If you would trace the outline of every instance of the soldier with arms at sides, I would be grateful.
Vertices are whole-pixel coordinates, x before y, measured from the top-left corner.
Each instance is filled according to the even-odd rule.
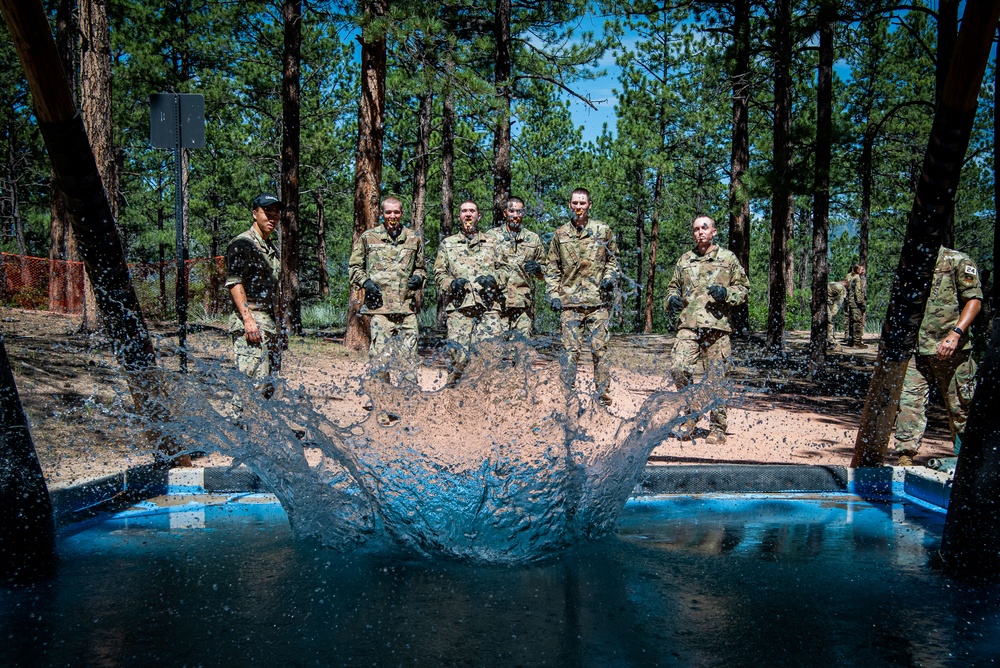
[[[229,322],[228,330],[232,338],[237,367],[243,374],[256,381],[263,381],[277,368],[280,358],[280,345],[276,323],[276,312],[279,284],[280,256],[272,236],[279,222],[283,204],[275,195],[262,193],[253,200],[251,207],[253,222],[249,229],[232,239],[227,248],[226,255],[227,276],[225,286],[229,289],[234,307]],[[239,397],[233,397],[233,413],[241,412],[242,403]],[[273,385],[263,384],[262,391],[265,397],[270,397],[273,392]]]
[[[349,261],[349,279],[352,286],[364,289],[365,297],[361,313],[371,315],[371,338],[369,352],[370,362],[379,369],[375,375],[389,383],[389,373],[385,367],[393,356],[402,356],[408,362],[416,364],[419,332],[417,318],[417,296],[426,278],[426,273],[423,238],[402,224],[403,210],[401,200],[389,196],[381,204],[383,225],[365,231],[355,243]],[[417,379],[410,371],[404,375],[414,383]]]
[[[569,205],[571,215],[569,221],[556,230],[549,245],[544,272],[547,294],[551,307],[560,314],[562,341],[564,352],[563,381],[571,391],[575,391],[578,360],[584,346],[588,347],[593,358],[595,387],[599,401],[606,406],[611,404],[610,383],[610,366],[606,354],[610,336],[610,309],[618,279],[618,250],[613,231],[606,223],[590,219],[589,212],[593,204],[588,189],[578,188],[572,192]]]
[[[735,254],[715,244],[716,229],[714,220],[707,216],[697,216],[691,224],[695,248],[682,255],[678,261],[667,289],[665,308],[670,312],[679,314],[678,330],[671,356],[671,374],[679,391],[691,384],[695,374],[717,374],[724,379],[731,355],[730,335],[732,331],[731,314],[733,309],[746,301],[749,291],[749,281]],[[727,409],[724,403],[711,411],[708,443],[722,443],[726,441]],[[694,422],[689,420],[681,435],[687,438],[694,430]]]

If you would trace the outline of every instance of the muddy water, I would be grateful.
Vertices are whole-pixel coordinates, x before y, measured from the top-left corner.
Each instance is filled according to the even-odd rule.
[[[692,401],[704,408],[712,404],[712,392],[683,396],[661,391],[648,396],[634,417],[624,418],[595,403],[585,392],[571,392],[560,382],[558,364],[540,365],[531,346],[485,346],[478,352],[458,387],[426,392],[397,373],[391,385],[372,378],[362,380],[362,391],[370,397],[372,409],[364,420],[351,426],[336,425],[314,410],[307,397],[280,388],[270,401],[247,401],[238,421],[225,417],[225,396],[232,391],[247,397],[257,392],[244,379],[217,371],[195,375],[169,392],[173,421],[167,428],[168,435],[187,448],[225,453],[256,472],[281,501],[298,536],[315,538],[328,545],[350,547],[384,531],[416,553],[494,563],[515,563],[538,559],[579,541],[609,534],[651,451],[680,419],[677,414]],[[303,442],[323,453],[318,464],[307,461]],[[306,432],[302,441],[293,434],[296,429]]]

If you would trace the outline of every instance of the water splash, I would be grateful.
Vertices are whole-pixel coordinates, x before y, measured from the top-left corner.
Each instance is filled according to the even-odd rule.
[[[613,531],[620,511],[644,469],[648,455],[682,419],[681,410],[696,406],[699,413],[711,408],[714,396],[704,385],[689,393],[656,392],[647,398],[633,419],[620,417],[587,398],[566,391],[559,379],[559,365],[543,360],[530,345],[482,344],[458,387],[426,392],[404,378],[396,385],[373,379],[362,380],[362,391],[371,398],[371,411],[363,421],[342,428],[318,412],[303,392],[291,392],[278,380],[278,392],[269,400],[246,401],[238,420],[224,417],[227,400],[233,391],[247,397],[259,392],[244,378],[205,368],[171,384],[169,412],[173,417],[162,433],[192,450],[221,452],[250,467],[280,500],[297,535],[311,537],[338,548],[349,548],[383,532],[422,555],[492,563],[517,563],[539,560],[582,540],[603,536]],[[311,462],[303,442],[314,450]],[[305,429],[304,441],[294,432]]]

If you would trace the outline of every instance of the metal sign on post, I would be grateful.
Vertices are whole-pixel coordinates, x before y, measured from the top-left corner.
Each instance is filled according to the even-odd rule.
[[[178,322],[178,341],[180,370],[185,373],[187,366],[186,343],[187,321],[187,300],[188,282],[184,264],[187,253],[187,240],[184,227],[182,190],[183,178],[182,149],[205,147],[205,135],[204,96],[196,94],[158,93],[150,96],[150,140],[153,147],[173,149],[175,166],[175,209],[177,277],[176,284],[176,303]]]

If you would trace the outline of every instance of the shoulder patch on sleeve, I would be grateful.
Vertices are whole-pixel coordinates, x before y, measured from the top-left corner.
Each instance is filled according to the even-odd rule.
[[[976,267],[971,265],[966,265],[965,269],[965,273],[968,274],[972,276],[976,276],[978,272]]]

